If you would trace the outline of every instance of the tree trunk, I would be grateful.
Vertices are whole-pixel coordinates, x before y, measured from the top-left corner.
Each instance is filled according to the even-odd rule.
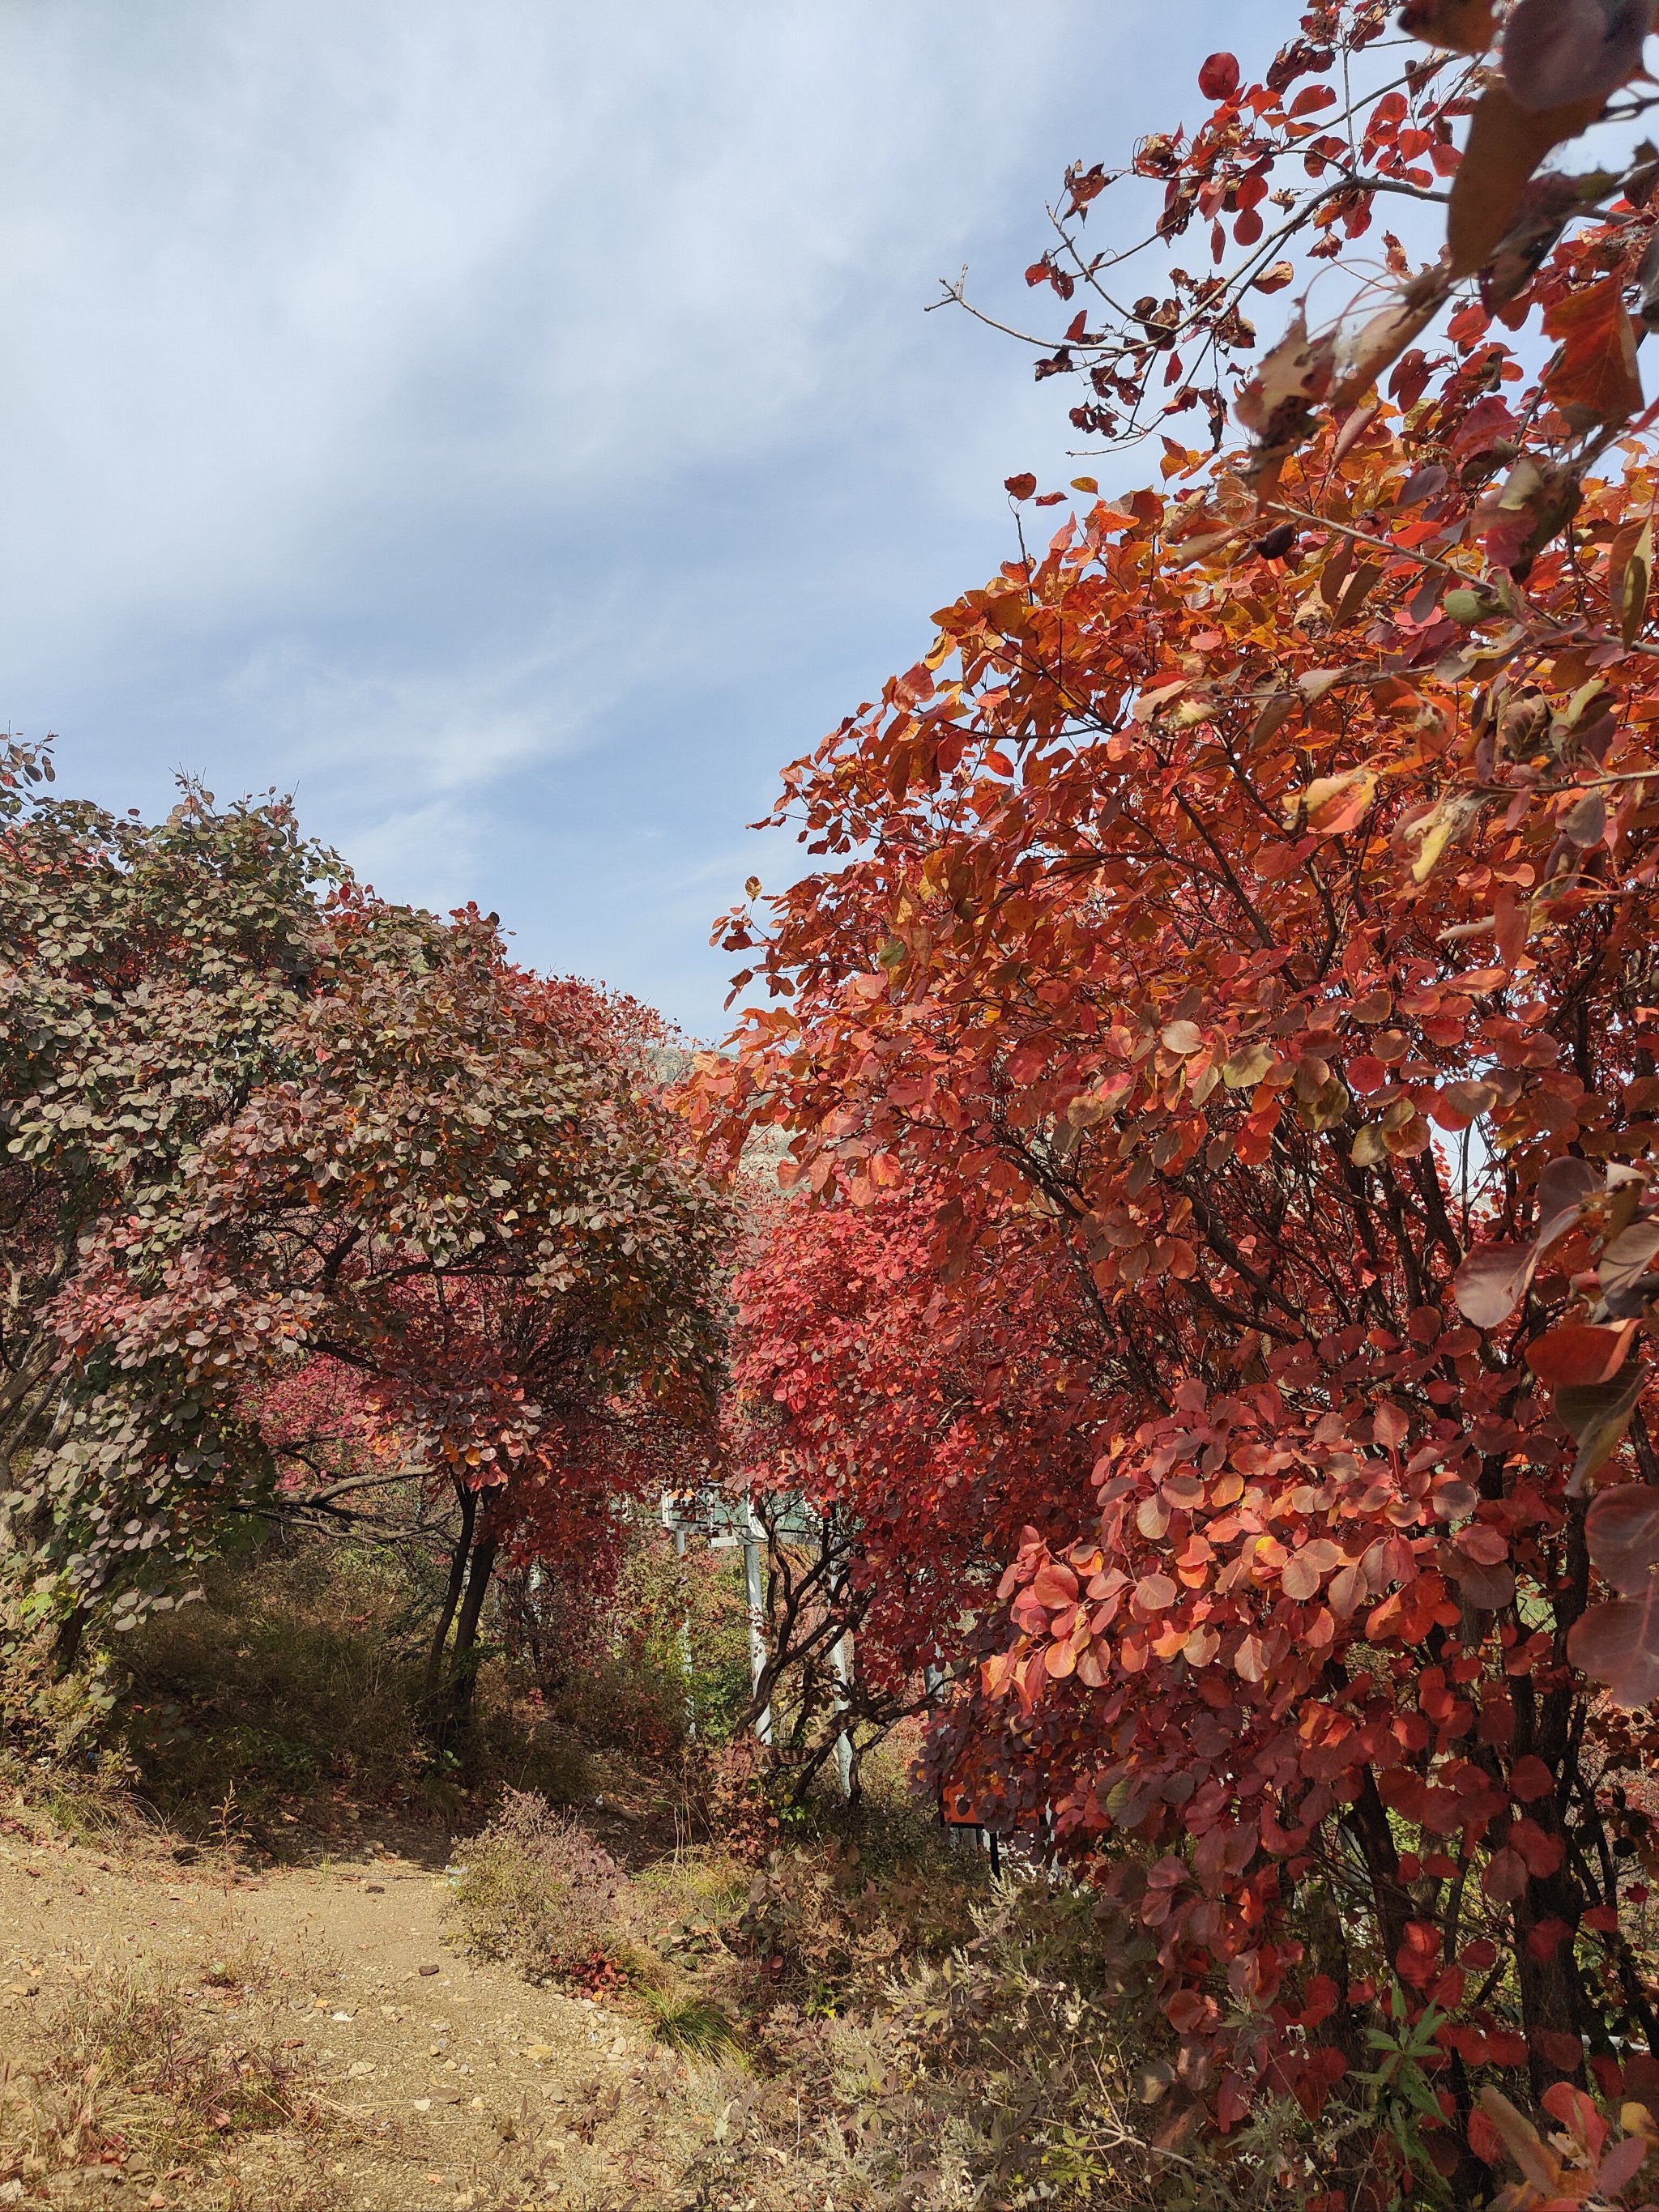
[[[470,1714],[477,1670],[476,1647],[478,1625],[497,1553],[497,1539],[486,1533],[475,1544],[465,1598],[456,1626],[449,1694],[453,1724],[464,1727]]]
[[[77,1605],[61,1622],[54,1635],[52,1650],[52,1667],[55,1678],[61,1680],[72,1673],[77,1662],[84,1634],[89,1617],[88,1608]]]
[[[429,1713],[435,1716],[446,1650],[451,1628],[465,1581],[477,1514],[477,1493],[465,1485],[459,1485],[458,1492],[462,1522],[453,1552],[447,1587],[427,1661],[423,1687],[424,1699]]]

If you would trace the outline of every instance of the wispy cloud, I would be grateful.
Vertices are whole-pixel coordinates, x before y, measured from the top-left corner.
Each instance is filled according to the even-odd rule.
[[[1206,39],[1200,9],[1053,0],[1013,11],[983,0],[838,0],[835,7],[659,0],[599,10],[526,0],[181,0],[142,10],[110,0],[17,0],[0,18],[0,66],[13,93],[0,160],[0,275],[9,330],[0,359],[0,712],[64,733],[65,777],[118,803],[154,803],[175,766],[202,770],[219,790],[298,783],[307,820],[390,890],[439,903],[473,894],[512,921],[526,957],[608,975],[704,1030],[716,1023],[726,960],[703,949],[706,921],[756,864],[740,828],[765,807],[775,769],[916,649],[929,609],[1006,550],[1000,477],[1017,465],[1061,470],[1066,425],[1015,352],[958,319],[921,315],[936,276],[969,259],[1010,302],[1064,161],[1122,143],[1184,88]]]

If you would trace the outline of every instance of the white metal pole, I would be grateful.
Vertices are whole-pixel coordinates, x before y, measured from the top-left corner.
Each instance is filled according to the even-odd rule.
[[[675,1554],[682,1570],[681,1613],[678,1633],[681,1662],[685,1690],[688,1740],[696,1741],[697,1735],[696,1707],[694,1685],[689,1606],[684,1586],[684,1564],[686,1555],[686,1536],[684,1526],[677,1524],[673,1531]]]
[[[845,1716],[850,1705],[848,1692],[853,1673],[852,1638],[850,1630],[837,1639],[831,1650],[831,1665],[838,1684],[835,1702],[839,1713]],[[853,1776],[853,1739],[848,1728],[844,1724],[836,1735],[835,1757],[841,1793],[844,1801],[851,1800]]]
[[[835,1760],[842,1801],[851,1801],[853,1774],[853,1740],[845,1718],[851,1703],[848,1692],[853,1675],[853,1650],[851,1632],[844,1632],[831,1647],[829,1659],[836,1686],[834,1696],[835,1711],[840,1723],[835,1743]],[[836,1564],[832,1557],[835,1530],[834,1511],[832,1508],[823,1515],[822,1523],[829,1562],[830,1604],[832,1609],[839,1604],[845,1587],[844,1563]]]
[[[747,1530],[744,1541],[751,1664],[751,1689],[758,1691],[768,1658],[763,1589],[761,1563],[761,1533],[751,1504],[746,1506]],[[772,1714],[769,1702],[761,1710],[756,1723],[756,1735],[762,1745],[770,1747],[772,1741]]]

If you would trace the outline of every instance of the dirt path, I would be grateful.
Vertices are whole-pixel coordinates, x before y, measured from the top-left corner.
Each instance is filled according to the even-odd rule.
[[[527,1986],[509,1970],[460,1956],[446,1943],[447,1881],[426,1839],[353,1838],[337,1860],[246,1875],[204,1857],[181,1866],[161,1848],[67,1842],[31,1822],[0,1835],[0,2052],[17,2068],[40,2064],[43,2030],[73,2002],[134,1972],[175,1976],[197,2012],[216,2007],[233,2035],[255,2005],[246,1984],[258,1975],[266,2014],[320,2098],[321,2124],[238,2134],[185,2170],[146,2171],[142,2159],[30,2187],[29,2196],[171,2208],[295,2212],[314,2206],[404,2212],[404,2208],[550,2205],[580,2212],[690,2204],[677,2181],[708,2136],[696,2081],[632,2019],[590,2001]]]

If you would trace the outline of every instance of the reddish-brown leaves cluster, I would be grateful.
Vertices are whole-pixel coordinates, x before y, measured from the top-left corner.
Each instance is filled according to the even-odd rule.
[[[707,1449],[719,1330],[714,1290],[725,1214],[680,1155],[679,1130],[647,1078],[651,1024],[632,1004],[514,968],[494,925],[470,908],[443,922],[328,879],[329,858],[301,843],[286,806],[216,807],[192,792],[165,825],[113,821],[81,803],[12,800],[0,830],[0,1053],[9,1142],[0,1185],[14,1287],[0,1356],[13,1514],[33,1529],[36,1612],[78,1624],[94,1606],[130,1626],[219,1533],[226,1513],[277,1506],[325,1522],[398,1483],[416,1497],[482,1493],[492,1540],[544,1546],[606,1519],[610,1493],[659,1478],[664,1456]]]
[[[1584,179],[1533,176],[1537,161],[1630,77],[1632,11],[1524,1],[1491,68],[1492,10],[1453,3],[1412,9],[1407,28],[1440,44],[1334,116],[1337,64],[1385,68],[1379,9],[1319,7],[1259,85],[1224,54],[1205,64],[1206,125],[1142,141],[1133,167],[1163,186],[1166,240],[1201,221],[1247,256],[1224,281],[1178,276],[1105,337],[1067,336],[1112,430],[1222,393],[1220,322],[1291,252],[1340,251],[1387,189],[1452,196],[1453,247],[1346,331],[1297,323],[1239,398],[1253,450],[1212,460],[1165,436],[1162,488],[1091,501],[935,617],[930,649],[787,775],[781,806],[821,870],[726,918],[722,940],[769,985],[693,1102],[716,1148],[761,1122],[787,1136],[784,1182],[811,1198],[745,1295],[766,1307],[769,1372],[821,1328],[807,1254],[850,1209],[875,1262],[890,1221],[925,1210],[932,1285],[906,1277],[899,1338],[865,1310],[845,1348],[878,1342],[892,1406],[917,1410],[931,1381],[974,1411],[945,1488],[931,1448],[898,1450],[862,1389],[848,1398],[844,1446],[873,1521],[935,1515],[953,1559],[1008,1542],[991,1499],[1036,1498],[1003,1577],[1006,1637],[937,1722],[932,1756],[956,1805],[1002,1826],[1046,1825],[1109,1891],[1127,1951],[1154,1954],[1182,2097],[1231,2125],[1264,2083],[1317,2106],[1385,2038],[1413,2037],[1422,2097],[1379,2156],[1435,2165],[1460,2204],[1483,2201],[1506,2156],[1538,2187],[1625,2189],[1645,2154],[1645,2118],[1609,2135],[1585,2091],[1659,2105],[1655,1991],[1627,1918],[1658,1862],[1643,1798],[1656,1686],[1651,1366],[1659,1097],[1659,767],[1650,596],[1656,490],[1632,346],[1649,295],[1649,156]],[[1013,1286],[1068,1269],[1066,1356]],[[1060,290],[1111,286],[1108,258],[1053,256],[1035,273]],[[835,1447],[829,1383],[816,1383],[815,1449],[788,1462],[810,1488]],[[1119,180],[1100,168],[1069,179],[1071,237]],[[967,1650],[977,1650],[989,1601],[951,1573]],[[1057,1364],[1068,1410],[1044,1429],[1026,1411]],[[1556,2129],[1510,2118],[1504,2082]],[[1528,357],[1507,337],[1529,327],[1555,343]]]

